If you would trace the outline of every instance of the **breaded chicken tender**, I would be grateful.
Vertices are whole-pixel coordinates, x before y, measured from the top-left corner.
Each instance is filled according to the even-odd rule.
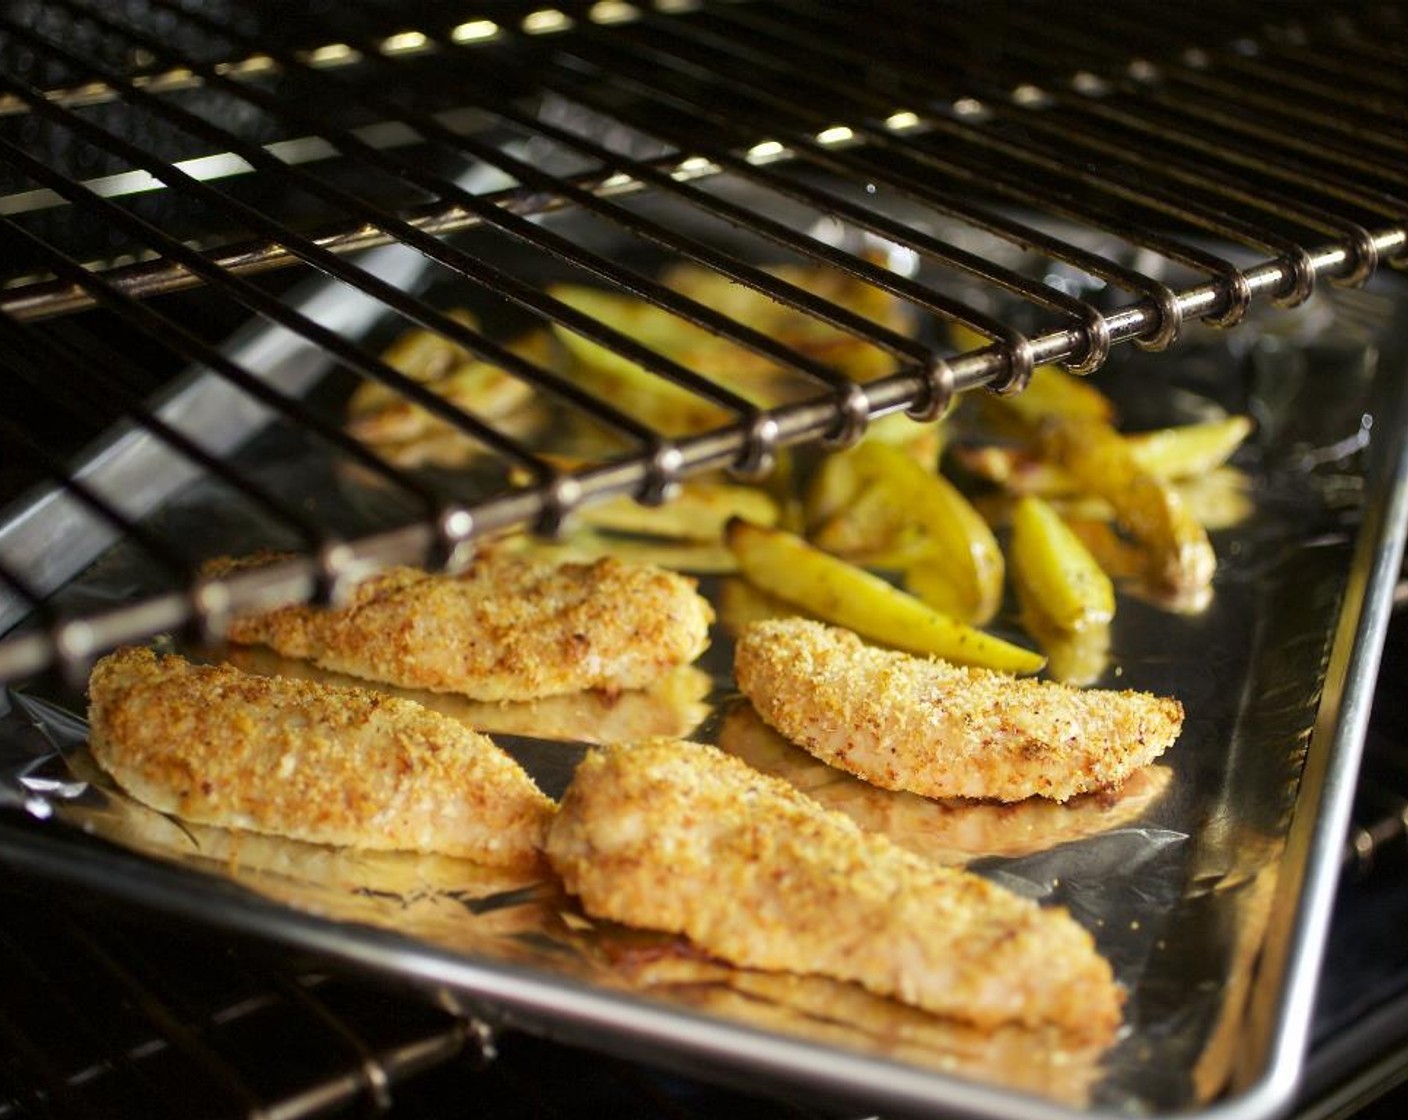
[[[1089,934],[1062,910],[1042,907],[970,872],[934,865],[818,804],[788,785],[713,747],[680,740],[656,739],[593,750],[580,765],[549,831],[546,853],[554,869],[591,916],[684,935],[703,950],[738,966],[832,977],[935,1013],[983,1026],[1056,1024],[1078,1035],[1109,1037],[1120,1022],[1121,992]]]
[[[1133,691],[1083,690],[868,646],[852,632],[796,617],[752,623],[738,640],[734,669],[737,683],[766,723],[822,761],[889,790],[903,790],[935,798],[973,798],[1014,802],[1034,795],[1064,801],[1080,793],[1112,787],[1161,755],[1180,734],[1184,712],[1178,700]]]
[[[432,574],[412,567],[391,567],[358,584],[348,605],[333,610],[300,604],[237,618],[227,633],[231,642],[266,645],[286,657],[308,660],[322,668],[406,688],[461,694],[480,701],[527,700],[594,689],[612,692],[645,688],[678,666],[694,661],[706,647],[713,610],[688,578],[658,567],[605,558],[589,563],[558,563],[490,550],[459,575]],[[222,575],[262,561],[220,560],[207,565],[207,574]]]
[[[151,807],[189,821],[337,846],[441,853],[496,865],[528,867],[538,863],[545,831],[555,807],[516,762],[484,736],[418,704],[365,689],[246,674],[230,666],[197,665],[177,656],[158,657],[148,649],[126,648],[100,660],[89,679],[91,749],[96,759],[128,793]]]

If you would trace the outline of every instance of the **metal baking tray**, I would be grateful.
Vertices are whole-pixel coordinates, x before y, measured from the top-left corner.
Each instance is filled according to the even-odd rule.
[[[1380,648],[1408,521],[1408,453],[1393,434],[1405,430],[1408,370],[1400,297],[1388,287],[1321,298],[1347,302],[1332,315],[1280,315],[1225,336],[1199,330],[1164,356],[1118,349],[1099,376],[1137,425],[1183,419],[1210,404],[1252,411],[1259,432],[1238,463],[1249,479],[1250,512],[1214,535],[1221,563],[1211,603],[1180,611],[1122,594],[1104,683],[1178,695],[1190,717],[1181,740],[1160,765],[1118,794],[1061,806],[955,806],[877,792],[824,774],[761,726],[732,688],[726,624],[697,668],[646,694],[489,706],[425,697],[490,732],[555,795],[590,740],[653,731],[719,742],[939,859],[965,863],[1019,891],[1067,907],[1092,930],[1128,990],[1125,1032],[1107,1053],[1087,1053],[1043,1032],[976,1033],[846,988],[699,965],[672,972],[658,967],[663,939],[586,922],[557,887],[438,858],[354,853],[187,826],[131,803],[85,758],[81,695],[49,679],[11,690],[0,727],[0,859],[73,886],[226,930],[299,946],[409,980],[489,1022],[684,1068],[702,1076],[798,1090],[876,1110],[990,1117],[1198,1113],[1261,1120],[1289,1103],[1300,1067]],[[74,539],[61,520],[62,503],[40,495],[0,524],[0,545],[64,556],[57,600],[82,605],[143,593],[150,577],[129,542]],[[205,481],[153,473],[143,441],[114,438],[81,468],[91,478],[120,470],[155,482],[133,500],[163,531],[197,533],[213,554],[263,544],[260,524],[219,502]],[[328,517],[379,518],[381,500],[285,432],[230,446],[235,460],[273,487],[294,485]],[[254,333],[231,344],[276,366],[309,360],[294,341]],[[196,372],[167,407],[198,407],[212,387]],[[302,670],[247,651],[230,651],[259,669]],[[1367,334],[1353,301],[1377,307]]]

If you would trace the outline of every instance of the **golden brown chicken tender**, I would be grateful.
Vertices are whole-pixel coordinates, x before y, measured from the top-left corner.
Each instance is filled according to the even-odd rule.
[[[972,873],[929,863],[878,835],[863,833],[847,816],[824,809],[782,780],[762,774],[714,747],[678,740],[658,739],[595,750],[581,763],[549,831],[546,850],[550,863],[591,915],[642,927],[684,934],[700,948],[738,966],[827,976],[860,984],[872,992],[987,1028],[1006,1023],[1057,1024],[1078,1035],[1108,1037],[1120,1022],[1121,992],[1088,933],[1062,910],[1044,908]]]
[[[97,663],[89,681],[91,748],[99,763],[133,796],[152,807],[196,823],[275,834],[316,843],[374,849],[437,852],[498,865],[530,866],[536,863],[554,805],[515,762],[486,737],[415,703],[363,689],[246,674],[228,665],[210,666],[134,648],[118,651]]]
[[[820,759],[885,789],[904,790],[935,798],[960,797],[1014,801],[1037,795],[1063,801],[1077,794],[1112,787],[1159,756],[1177,739],[1184,718],[1179,701],[1132,691],[1084,690],[869,646],[850,631],[799,618],[754,622],[739,638],[735,661],[736,682],[767,724]]]
[[[231,642],[266,645],[287,657],[308,660],[325,669],[408,688],[461,694],[482,701],[526,700],[593,689],[616,691],[646,687],[677,667],[694,661],[706,647],[713,610],[688,578],[654,566],[604,558],[591,563],[558,563],[507,552],[489,551],[457,575],[434,574],[405,566],[391,567],[358,584],[348,605],[335,609],[296,605],[236,618],[227,634]],[[249,562],[224,560],[207,565],[209,574],[224,574]]]

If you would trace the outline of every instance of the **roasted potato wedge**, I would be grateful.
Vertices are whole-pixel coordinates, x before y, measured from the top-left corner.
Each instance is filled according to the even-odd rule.
[[[551,540],[522,536],[509,538],[506,547],[521,549],[535,556],[566,562],[588,562],[607,556],[699,575],[711,574],[726,575],[738,571],[738,563],[732,551],[720,540],[709,542],[623,536],[602,532],[584,526]]]
[[[797,605],[815,617],[848,628],[869,639],[913,652],[936,655],[955,662],[1015,673],[1036,673],[1045,662],[1039,654],[990,635],[941,613],[875,575],[815,547],[796,535],[735,519],[728,524],[725,540],[737,559],[741,574],[761,589]]]
[[[472,353],[457,343],[431,330],[418,327],[404,331],[383,351],[382,358],[395,369],[418,381],[427,382],[446,376],[457,366],[476,360]],[[466,308],[451,308],[444,312],[446,317],[468,328],[477,330],[479,326],[476,316]],[[375,396],[375,389],[368,389]]]
[[[872,480],[864,483],[844,508],[818,526],[808,535],[811,542],[826,551],[865,565],[883,567],[902,567],[907,559],[917,559],[927,546],[912,525],[905,525],[897,515],[893,495],[887,486]]]
[[[804,353],[824,361],[858,381],[865,381],[894,372],[894,360],[885,351],[710,270],[691,265],[682,265],[666,272],[662,278],[667,287],[716,309]],[[845,272],[813,264],[771,266],[767,271],[783,280],[897,332],[906,334],[913,328],[904,304],[892,295]]]
[[[1027,610],[1046,615],[1057,629],[1070,632],[1108,623],[1114,616],[1115,602],[1113,583],[1084,544],[1048,503],[1030,494],[1020,499],[1013,508],[1010,556],[1013,579]]]
[[[1095,624],[1078,631],[1067,631],[1057,628],[1040,612],[1028,612],[1024,594],[1019,588],[1018,595],[1022,608],[1021,619],[1024,627],[1047,658],[1046,675],[1052,679],[1077,688],[1096,684],[1108,669],[1112,630],[1108,623]]]
[[[1042,424],[1039,436],[1044,453],[1073,476],[1083,490],[1108,500],[1119,523],[1146,551],[1145,576],[1156,586],[1179,594],[1210,585],[1217,562],[1205,528],[1194,518],[1171,484],[1140,467],[1123,438],[1112,428],[1100,421],[1067,417],[1051,417]]]
[[[1115,408],[1112,401],[1091,383],[1053,364],[1035,366],[1028,384],[1021,392],[995,398],[1002,406],[1027,423],[1036,423],[1051,415],[1091,418],[1113,423],[1115,419]],[[992,340],[960,324],[949,324],[949,333],[954,345],[962,351],[970,351],[993,345]]]
[[[752,622],[800,615],[806,613],[801,607],[764,590],[741,575],[727,575],[720,581],[717,608],[719,622],[729,634],[737,636]]]
[[[633,414],[668,436],[682,436],[724,424],[730,419],[729,411],[711,400],[655,374],[618,353],[570,330],[555,326],[554,333],[577,364],[580,375],[594,391],[613,401],[628,402]],[[707,354],[720,348],[720,339],[642,301],[588,286],[556,285],[549,292],[557,299],[630,336],[647,347],[692,369],[701,364],[695,351]],[[738,354],[738,347],[727,347]]]
[[[1114,423],[1115,409],[1113,403],[1092,384],[1053,365],[1036,366],[1026,388],[1022,391],[995,398],[1002,407],[1016,415],[1027,424],[1038,424],[1051,415]]]
[[[1215,420],[1127,434],[1123,437],[1129,446],[1135,462],[1143,469],[1160,478],[1178,480],[1198,477],[1223,466],[1253,431],[1251,418],[1240,415],[1231,415]]]
[[[1156,477],[1168,480],[1193,479],[1222,467],[1252,431],[1252,422],[1245,416],[1236,415],[1210,421],[1122,435],[1136,464]],[[1036,494],[1045,497],[1063,496],[1077,492],[1078,484],[1067,471],[1045,459],[1030,445],[990,445],[954,449],[959,464],[975,475],[1019,493]]]
[[[1236,467],[1224,466],[1200,475],[1177,481],[1175,488],[1191,514],[1209,531],[1226,529],[1241,523],[1252,514],[1253,506],[1251,481],[1245,473]]]
[[[685,367],[710,378],[755,404],[771,404],[816,388],[797,374],[784,370],[772,360],[641,300],[588,286],[562,284],[548,289],[554,297],[614,328]],[[668,271],[661,280],[668,287],[757,330],[862,382],[894,371],[894,360],[885,351],[708,269],[687,265]],[[577,361],[583,376],[599,391],[616,399],[629,399],[634,412],[669,435],[683,435],[713,427],[730,419],[730,412],[711,401],[652,374],[630,360],[569,330],[557,328],[558,336]],[[813,266],[780,266],[770,271],[804,289],[898,330],[905,327],[902,305],[890,295],[849,276]]]
[[[527,405],[535,398],[532,385],[481,359],[435,333],[417,328],[401,336],[383,355],[388,364],[430,388],[458,408],[485,420],[499,420]],[[348,431],[356,438],[379,446],[434,440],[462,435],[454,426],[381,383],[368,381],[359,386],[348,401]],[[506,349],[541,366],[551,366],[556,359],[552,337],[545,331],[531,331],[509,342]],[[450,311],[450,317],[474,325],[468,312]]]
[[[827,462],[820,470],[811,507],[816,514],[835,506],[835,511],[814,528],[811,539],[820,547],[867,563],[908,569],[917,564],[924,569],[912,590],[934,606],[964,621],[982,625],[994,615],[1001,601],[1005,567],[1001,549],[990,527],[961,493],[944,476],[924,469],[903,451],[889,444],[868,442]]]
[[[658,506],[647,506],[625,497],[582,508],[576,516],[579,521],[600,530],[678,540],[716,542],[720,540],[727,522],[737,516],[758,524],[774,525],[779,517],[778,505],[770,495],[759,488],[714,479],[685,481],[674,498]]]

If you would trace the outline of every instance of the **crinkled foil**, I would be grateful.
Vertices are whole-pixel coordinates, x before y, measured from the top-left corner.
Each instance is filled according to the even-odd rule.
[[[1246,480],[1246,515],[1213,533],[1220,565],[1210,603],[1180,609],[1122,592],[1101,685],[1176,695],[1188,713],[1183,736],[1165,758],[1117,790],[1066,803],[961,804],[881,791],[825,767],[766,728],[731,685],[727,611],[704,660],[646,692],[612,697],[589,695],[522,705],[481,705],[442,695],[417,698],[492,734],[556,795],[589,742],[670,733],[714,742],[927,858],[967,866],[1041,902],[1065,907],[1094,934],[1127,991],[1124,1032],[1109,1050],[1080,1045],[1054,1031],[976,1031],[824,979],[734,969],[692,952],[678,940],[592,921],[551,881],[494,871],[447,858],[345,851],[185,824],[137,805],[96,770],[84,747],[81,697],[31,688],[13,694],[0,741],[0,799],[60,830],[81,829],[134,851],[231,880],[302,913],[344,921],[349,940],[382,926],[417,943],[577,982],[849,1053],[881,1057],[946,1078],[971,1079],[1065,1105],[1141,1114],[1203,1106],[1226,1086],[1244,1024],[1243,1006],[1266,922],[1346,583],[1363,500],[1365,439],[1376,390],[1373,346],[1323,332],[1305,343],[1261,335],[1235,349],[1219,339],[1196,340],[1164,356],[1117,351],[1104,378],[1138,423],[1180,420],[1215,391],[1220,405],[1254,414],[1259,431],[1236,461]],[[375,508],[354,477],[310,466],[307,449],[290,436],[250,461],[257,477],[322,509]],[[260,544],[260,527],[197,484],[156,515],[164,530],[198,529],[212,553]],[[148,579],[136,550],[121,544],[60,596],[77,603],[124,598]],[[333,677],[255,650],[213,651],[252,671]],[[711,574],[702,586],[718,597],[728,578]],[[1010,607],[996,627],[1018,633]]]

